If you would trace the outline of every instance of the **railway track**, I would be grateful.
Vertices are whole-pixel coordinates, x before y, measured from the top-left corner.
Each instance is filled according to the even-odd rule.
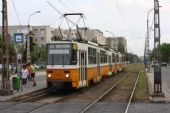
[[[80,112],[81,113],[86,113],[88,111],[101,100],[106,96],[113,90],[114,90],[114,88],[118,86],[124,79],[125,81],[125,77],[126,79],[130,73],[133,73],[131,72],[128,73],[120,80],[118,82],[105,92],[99,97],[93,101]],[[139,74],[138,75],[136,80],[132,91],[130,96],[128,100],[128,103],[124,108],[122,113],[127,113],[132,100],[136,87],[136,86],[138,82],[139,76],[141,71],[137,73]]]
[[[8,101],[9,102],[14,102],[12,104],[8,105],[5,106],[0,108],[2,110],[3,109],[7,109],[7,108],[15,106],[24,102],[32,102],[40,99],[47,95],[56,91],[57,90],[51,89],[43,89],[41,90],[27,94],[13,98]]]
[[[9,101],[18,102],[31,102],[36,101],[52,93],[58,91],[54,89],[43,89],[35,92],[34,92],[24,95],[10,99]]]
[[[108,93],[112,91],[114,92],[114,88],[118,86],[121,82],[127,78],[129,74],[133,73],[131,72],[126,72],[124,76],[119,79],[119,81],[114,83],[115,84],[99,97],[97,96],[94,98],[98,97],[97,99],[92,102],[90,100],[90,104],[89,104],[85,107],[84,108],[80,113],[84,113],[88,111],[96,104],[100,101],[103,101],[104,97],[107,97],[105,96],[109,94]],[[60,94],[60,98],[55,99],[53,102],[44,102],[44,104],[31,111],[27,112],[30,113],[35,113],[35,112],[40,110],[46,107],[46,105],[54,103],[57,103],[68,102],[70,98],[71,99],[76,97],[78,97],[76,96],[80,94],[81,91],[81,94],[85,94],[84,93],[84,91],[87,91],[83,89],[83,90],[79,90],[75,92],[68,94],[64,96],[63,95],[61,96]],[[47,95],[51,92],[51,93],[54,91],[41,90],[43,91],[36,92],[33,94],[23,96],[17,99],[13,99],[19,103],[14,103],[13,107],[14,106],[17,104],[27,102],[33,102],[42,98]],[[134,92],[135,92],[136,85],[140,74],[138,71],[136,74],[138,73],[138,77],[137,78],[132,92],[128,99],[129,101],[127,105],[122,108],[124,108],[122,113],[127,113],[128,110],[132,100]],[[4,107],[5,108],[11,107],[13,105],[8,106]],[[31,98],[32,96],[34,98]],[[89,89],[88,87],[87,90]],[[30,95],[31,97],[29,97]],[[83,93],[82,92],[83,91]]]
[[[84,113],[88,111],[96,104],[101,100],[107,95],[108,95],[108,93],[114,89],[116,87],[124,80],[128,77],[128,75],[132,73],[133,72],[126,72],[125,76],[124,76],[116,83],[104,93],[102,94],[104,95],[102,95],[92,102],[81,111],[80,113]],[[68,95],[56,100],[57,101],[55,101],[51,103],[66,102],[70,99],[74,98],[75,96],[80,94],[79,91]],[[40,107],[29,112],[30,113],[35,113],[36,111],[40,111],[39,110],[44,108],[47,104],[42,105],[44,106],[40,106]],[[128,110],[128,106],[126,109],[126,107],[122,110],[127,111]],[[131,102],[133,95],[130,100],[129,98],[130,102]],[[129,102],[128,105],[129,106],[130,106]],[[134,95],[134,90],[133,93]],[[138,74],[139,76],[139,73]],[[137,85],[137,82],[136,83]],[[135,86],[136,88],[136,85]]]

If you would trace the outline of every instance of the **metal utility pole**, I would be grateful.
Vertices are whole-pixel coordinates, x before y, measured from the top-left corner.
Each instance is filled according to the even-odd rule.
[[[144,62],[145,68],[147,68],[147,64],[146,53],[147,53],[146,50],[147,41],[147,37],[145,37],[145,41],[144,52]]]
[[[149,43],[150,33],[149,29],[150,31],[149,24],[149,16],[150,12],[154,10],[154,8],[153,8],[149,10],[147,14],[147,33],[146,40],[145,44],[146,42],[145,49],[146,57],[145,55],[146,59],[147,72],[150,72],[150,57],[149,59],[150,53],[150,48]]]
[[[26,57],[25,55],[26,59],[25,63],[28,62],[26,63],[30,62],[29,63],[31,62],[30,50],[30,46],[33,46],[31,45],[30,44],[31,39],[30,41],[31,37],[32,39],[32,33],[30,25],[30,20],[32,16],[36,14],[41,13],[41,11],[37,11],[33,13],[29,16],[28,23],[28,33],[26,37],[25,50],[26,48]]]
[[[7,6],[7,2],[6,0],[2,0],[2,82],[1,86],[0,95],[4,95],[3,96],[12,94],[12,91],[10,89],[10,83],[9,68],[9,42],[8,27],[8,21]]]
[[[158,0],[154,0],[154,93],[161,94],[162,94],[162,87],[161,72],[161,63],[160,48],[160,22],[159,7],[159,2]],[[157,66],[156,64],[157,61]]]

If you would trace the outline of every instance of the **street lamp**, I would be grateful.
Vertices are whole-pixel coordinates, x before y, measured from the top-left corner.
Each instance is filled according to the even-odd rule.
[[[27,39],[25,44],[26,48],[26,62],[31,62],[30,49],[30,40],[31,34],[30,23],[29,25],[31,17],[36,14],[41,13],[41,11],[37,11],[33,13],[29,16],[28,23],[28,32]]]
[[[114,33],[110,31],[106,30],[105,32],[111,33],[113,36],[114,37],[115,37]]]

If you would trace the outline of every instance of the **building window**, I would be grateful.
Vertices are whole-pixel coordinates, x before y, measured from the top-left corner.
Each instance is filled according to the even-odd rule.
[[[42,41],[46,38],[43,37],[41,37],[41,41]]]
[[[51,34],[54,34],[54,31],[51,31]]]
[[[36,35],[38,35],[38,29],[34,29],[35,36]]]
[[[35,39],[36,43],[38,40],[37,36]]]
[[[40,35],[43,36],[45,35],[45,29],[40,29]]]

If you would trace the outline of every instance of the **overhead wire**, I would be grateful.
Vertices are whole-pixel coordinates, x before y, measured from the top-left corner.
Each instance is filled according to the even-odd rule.
[[[117,8],[119,11],[125,24],[126,24],[126,26],[128,29],[131,35],[134,37],[134,34],[133,34],[131,29],[128,23],[124,14],[121,9],[117,0],[114,0]]]
[[[64,0],[58,0],[69,12],[73,13],[74,11],[69,8],[68,5],[67,5],[62,1]],[[85,19],[85,16],[83,14],[83,18],[82,16],[84,26],[86,27],[86,23],[84,19]],[[80,18],[74,23],[79,24],[81,19],[81,18]],[[73,24],[73,26],[71,28],[75,26]]]
[[[18,21],[21,27],[21,24],[22,26],[20,18],[15,5],[14,0],[12,0],[12,3],[17,17]]]
[[[62,0],[58,0],[65,8],[71,12],[75,12],[69,8]]]

